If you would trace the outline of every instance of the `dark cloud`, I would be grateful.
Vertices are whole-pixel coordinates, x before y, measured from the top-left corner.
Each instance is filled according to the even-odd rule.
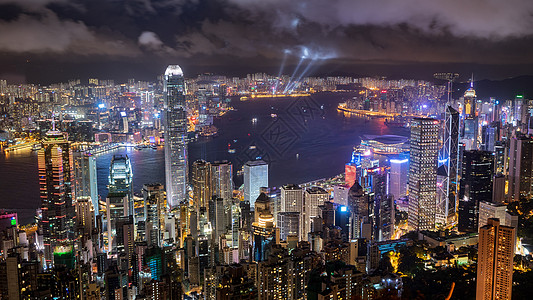
[[[533,63],[529,50],[533,44],[533,1],[523,0],[449,0],[445,1],[403,0],[360,1],[356,0],[317,0],[297,1],[275,0],[7,0],[0,0],[0,52],[4,58],[19,56],[46,59],[53,63],[81,61],[131,63],[131,59],[144,66],[149,65],[148,61],[185,63],[203,70],[203,66],[228,64],[228,69],[240,63],[244,66],[272,64],[275,68],[286,55],[289,64],[296,64],[302,56],[320,63],[352,65],[368,64],[393,65],[414,63],[511,65]]]

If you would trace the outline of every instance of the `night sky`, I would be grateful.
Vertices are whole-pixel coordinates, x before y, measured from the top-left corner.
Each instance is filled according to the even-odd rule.
[[[253,72],[265,72],[276,75],[285,59],[284,73],[290,73],[303,55],[306,63],[313,61],[309,74],[326,75],[383,75],[397,77],[426,77],[435,72],[452,71],[467,74],[474,72],[477,78],[499,79],[522,75],[533,75],[533,0],[454,0],[438,1],[416,0],[310,0],[306,1],[286,0],[89,0],[0,0],[0,78],[6,78],[11,82],[25,82],[48,83],[75,78],[97,77],[122,80],[128,78],[152,80],[169,64],[180,64],[188,76],[208,72],[240,76]]]

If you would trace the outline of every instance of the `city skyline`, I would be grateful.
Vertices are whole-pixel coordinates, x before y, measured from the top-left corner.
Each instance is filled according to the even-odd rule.
[[[296,1],[266,0],[0,0],[0,289],[0,299],[159,300],[286,300],[527,299],[533,286],[533,58],[533,1],[524,0],[421,1],[309,0]]]

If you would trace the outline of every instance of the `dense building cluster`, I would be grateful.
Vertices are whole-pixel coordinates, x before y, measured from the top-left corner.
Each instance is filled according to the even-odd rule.
[[[524,99],[480,101],[472,85],[460,99],[442,100],[446,88],[422,81],[340,77],[304,78],[295,83],[290,78],[256,74],[239,79],[207,74],[186,80],[180,66],[169,66],[158,83],[129,81],[126,85],[92,79],[84,86],[78,81],[44,87],[32,85],[11,86],[0,80],[0,140],[8,146],[6,151],[15,151],[27,144],[38,152],[38,171],[41,204],[34,226],[19,226],[16,213],[0,213],[0,299],[380,299],[400,299],[405,290],[404,279],[412,275],[405,269],[406,251],[424,242],[427,252],[417,254],[427,270],[474,263],[464,247],[477,248],[477,299],[511,299],[514,254],[526,252],[517,242],[518,216],[507,206],[532,199],[533,191],[533,140],[530,127],[532,101]],[[269,164],[259,158],[242,164],[243,187],[235,186],[233,179],[238,167],[229,161],[189,161],[188,144],[198,134],[213,134],[212,117],[231,110],[227,96],[272,95],[322,91],[349,91],[357,96],[338,107],[345,113],[403,115],[402,120],[386,120],[387,126],[406,127],[411,137],[365,135],[339,177],[306,184],[288,183],[278,188],[269,184]],[[108,194],[103,200],[98,193],[95,161],[99,151],[121,146],[154,147],[165,144],[165,183],[145,182],[141,191],[133,191],[133,167],[128,155],[114,155],[109,167]]]

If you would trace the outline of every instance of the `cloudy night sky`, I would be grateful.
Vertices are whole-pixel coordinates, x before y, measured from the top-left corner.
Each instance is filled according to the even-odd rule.
[[[116,79],[133,78],[152,81],[169,64],[180,64],[188,77],[204,72],[241,76],[253,72],[277,74],[283,61],[286,61],[284,73],[289,73],[304,55],[306,61],[313,61],[312,73],[319,75],[382,75],[421,78],[440,71],[467,73],[475,72],[478,78],[500,79],[512,76],[533,75],[533,0],[456,0],[438,1],[416,0],[388,0],[370,1],[348,0],[312,0],[304,1],[282,0],[89,0],[0,0],[0,78],[6,78],[12,82],[50,83],[75,78],[94,77]]]

